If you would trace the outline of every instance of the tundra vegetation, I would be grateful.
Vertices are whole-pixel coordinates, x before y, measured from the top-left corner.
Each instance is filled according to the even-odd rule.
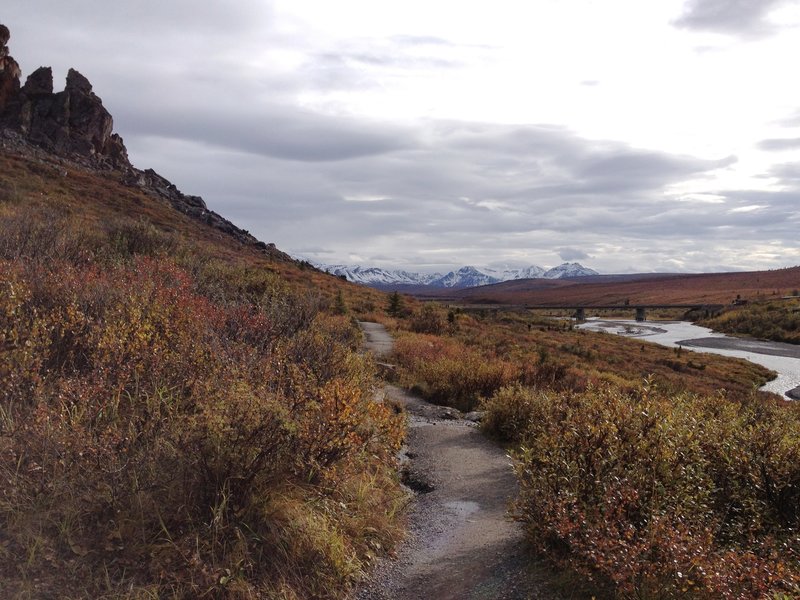
[[[715,317],[701,321],[701,325],[726,333],[795,344],[800,344],[800,296],[795,290],[792,295],[781,299],[748,303],[748,304],[732,307]]]
[[[396,353],[400,381],[433,401],[450,404],[462,410],[484,409],[483,429],[509,446],[521,487],[512,511],[536,549],[566,571],[594,582],[598,597],[639,598],[787,598],[800,596],[800,412],[797,405],[755,390],[773,375],[764,368],[742,360],[670,349],[618,336],[573,329],[568,323],[501,311],[457,315],[448,321],[445,310],[428,304],[399,325]]]
[[[385,552],[403,533],[399,517],[404,499],[395,471],[395,457],[403,435],[403,422],[386,406],[373,402],[374,364],[358,352],[361,333],[346,314],[351,307],[367,310],[382,297],[292,264],[272,261],[225,242],[214,231],[192,223],[154,199],[122,188],[109,179],[81,172],[53,179],[48,165],[4,156],[0,200],[0,587],[5,598],[340,598],[374,557]]]

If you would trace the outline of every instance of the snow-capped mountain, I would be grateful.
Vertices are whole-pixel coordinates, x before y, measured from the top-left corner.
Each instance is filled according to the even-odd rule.
[[[441,277],[439,273],[430,274],[411,272],[400,270],[391,270],[375,267],[368,267],[341,265],[332,265],[314,264],[318,268],[332,274],[346,277],[348,281],[369,285],[428,285],[433,281]]]
[[[372,267],[314,264],[317,268],[346,278],[350,281],[376,287],[384,287],[396,285],[425,286],[444,288],[460,288],[473,287],[517,279],[540,278],[554,279],[592,275],[598,275],[597,271],[583,266],[578,263],[565,263],[547,270],[541,267],[534,265],[525,268],[495,269],[466,266],[443,275],[436,273],[430,274]]]
[[[497,277],[502,281],[521,279],[529,279],[545,277],[546,269],[532,264],[531,266],[518,269],[506,269],[502,271],[499,271]],[[487,273],[493,274],[491,270],[486,270]]]
[[[575,262],[571,263],[564,263],[556,267],[549,269],[541,277],[549,279],[556,279],[594,275],[598,275],[599,273],[592,269],[582,266],[580,263]]]
[[[483,272],[472,266],[465,266],[456,271],[452,271],[447,274],[432,281],[428,284],[432,287],[460,288],[469,287],[474,287],[496,283],[503,280],[484,272]]]

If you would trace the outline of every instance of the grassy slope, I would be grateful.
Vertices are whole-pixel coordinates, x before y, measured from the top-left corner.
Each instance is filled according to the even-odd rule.
[[[375,367],[357,352],[360,336],[346,312],[366,313],[385,304],[383,295],[288,261],[267,256],[177,212],[153,197],[120,185],[113,174],[95,174],[65,165],[4,153],[0,155],[0,559],[0,585],[6,597],[232,597],[339,598],[367,564],[399,537],[398,510],[402,496],[394,470],[394,456],[402,435],[402,423],[387,409],[370,401]]]
[[[727,333],[796,344],[800,344],[800,297],[791,296],[779,299],[752,303],[742,306],[732,307],[715,318],[703,320],[701,324],[719,331]]]
[[[329,297],[341,292],[360,308],[371,303],[383,306],[385,296],[380,292],[347,283],[342,280],[312,269],[305,269],[299,263],[271,259],[255,249],[247,247],[220,231],[190,218],[174,210],[166,203],[137,189],[122,185],[114,172],[98,174],[79,168],[66,167],[59,161],[44,161],[4,152],[0,156],[0,209],[6,213],[38,207],[50,214],[73,218],[87,228],[105,229],[121,219],[142,220],[169,234],[174,234],[195,246],[204,256],[218,259],[241,266],[262,269],[279,275],[294,285],[317,290]]]

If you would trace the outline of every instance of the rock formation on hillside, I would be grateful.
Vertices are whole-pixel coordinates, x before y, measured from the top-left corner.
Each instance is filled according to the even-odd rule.
[[[150,169],[142,171],[131,165],[122,137],[113,132],[113,118],[94,91],[88,79],[74,69],[69,69],[64,90],[55,93],[51,67],[40,67],[28,76],[24,85],[20,85],[21,69],[9,53],[10,32],[6,26],[0,24],[0,148],[29,153],[35,149],[60,158],[64,162],[95,170],[118,172],[126,185],[138,188],[167,202],[175,209],[226,233],[242,243],[254,246],[276,258],[291,260],[289,256],[277,250],[274,245],[262,243],[249,233],[207,208],[201,197],[182,194],[174,184]]]
[[[15,97],[19,90],[19,79],[21,72],[19,66],[13,58],[9,56],[7,44],[10,37],[10,32],[6,26],[0,24],[0,114],[2,114],[10,100]]]
[[[41,67],[29,75],[24,85],[20,86],[21,71],[17,63],[9,54],[7,43],[10,37],[8,28],[0,25],[0,125],[18,132],[29,142],[47,151],[62,157],[76,159],[80,162],[89,162],[91,166],[127,170],[131,167],[122,138],[113,132],[113,119],[98,96],[93,93],[91,83],[76,70],[70,68],[66,81],[66,86],[63,91],[54,93],[53,75],[51,67]]]

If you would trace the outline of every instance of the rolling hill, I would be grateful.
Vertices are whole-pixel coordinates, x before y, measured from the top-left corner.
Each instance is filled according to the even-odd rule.
[[[439,299],[479,304],[574,305],[623,305],[626,301],[632,304],[683,304],[690,303],[729,304],[737,299],[744,300],[768,299],[794,293],[800,286],[800,266],[778,270],[703,274],[659,274],[603,275],[561,280],[530,280],[510,281],[484,287],[453,291],[439,295]],[[426,289],[425,296],[434,297],[433,293]]]

